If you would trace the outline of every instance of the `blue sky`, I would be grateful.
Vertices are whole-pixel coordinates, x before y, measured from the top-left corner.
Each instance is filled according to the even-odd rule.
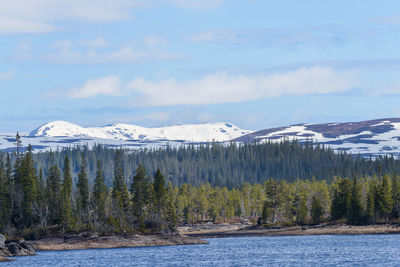
[[[0,132],[29,131],[44,123],[55,120],[65,120],[85,126],[97,126],[120,122],[152,127],[172,124],[227,121],[247,129],[258,129],[304,122],[309,123],[351,121],[400,116],[400,1],[302,1],[230,0],[81,0],[1,1],[0,16]]]

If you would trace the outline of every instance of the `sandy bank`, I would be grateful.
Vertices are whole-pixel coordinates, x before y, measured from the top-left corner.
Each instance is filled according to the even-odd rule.
[[[233,230],[227,229],[215,228],[215,230],[209,229],[180,229],[180,233],[195,237],[209,238],[218,237],[229,237],[252,236],[277,236],[300,235],[344,235],[367,234],[400,234],[400,225],[390,225],[392,224],[378,225],[352,226],[343,224],[338,225],[327,225],[305,226],[279,227],[274,228],[248,227],[244,226]]]
[[[31,242],[34,244],[36,250],[71,250],[88,249],[111,248],[132,247],[155,246],[184,245],[207,244],[207,241],[194,237],[179,235],[141,235],[119,236],[94,236],[84,237],[76,235],[71,236],[55,237],[43,239]]]

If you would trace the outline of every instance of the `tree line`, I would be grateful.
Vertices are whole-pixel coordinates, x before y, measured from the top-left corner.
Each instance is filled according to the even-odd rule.
[[[45,174],[42,169],[35,169],[34,155],[30,145],[25,153],[20,153],[20,142],[17,137],[17,149],[12,163],[10,153],[0,153],[0,231],[4,232],[11,236],[18,234],[40,235],[40,230],[45,232],[51,230],[58,233],[73,231],[91,230],[102,232],[131,232],[174,232],[176,225],[176,220],[171,190],[168,190],[163,174],[158,170],[151,181],[143,166],[139,165],[130,185],[127,184],[124,174],[122,158],[123,151],[117,150],[115,154],[112,187],[107,188],[102,170],[102,164],[99,159],[96,164],[96,174],[93,185],[89,185],[87,170],[87,161],[84,154],[79,155],[81,163],[75,184],[70,167],[70,157],[65,156],[62,169],[56,163],[54,154],[50,153],[48,165]]]
[[[124,174],[129,185],[139,165],[143,165],[149,173],[154,173],[159,169],[165,176],[166,180],[176,186],[180,186],[184,183],[199,186],[208,182],[212,186],[226,186],[230,189],[239,187],[244,183],[263,183],[270,178],[292,182],[298,179],[311,179],[332,181],[334,177],[358,177],[380,175],[384,173],[392,173],[400,169],[400,160],[390,156],[384,156],[376,158],[367,158],[348,154],[344,152],[336,153],[331,148],[307,143],[303,143],[284,141],[276,143],[272,142],[247,144],[223,144],[215,143],[206,145],[174,147],[169,147],[156,149],[126,150],[122,157],[124,168]],[[107,187],[111,187],[115,160],[116,149],[102,147],[98,145],[92,148],[86,146],[60,150],[52,153],[55,161],[62,168],[65,156],[68,155],[71,161],[71,172],[75,176],[79,173],[80,163],[80,155],[84,154],[87,164],[89,183],[93,184],[96,174],[96,164],[99,159],[106,168],[102,169]],[[50,152],[34,153],[36,169],[42,168],[46,172],[49,165]]]
[[[132,152],[120,149],[107,149],[97,146],[91,150],[78,148],[55,152],[34,154],[30,145],[24,153],[20,152],[21,143],[17,134],[16,149],[15,153],[0,153],[0,230],[10,235],[23,234],[31,238],[40,235],[40,231],[61,233],[86,230],[117,233],[138,232],[174,232],[178,224],[190,224],[205,221],[219,222],[245,220],[266,224],[305,224],[341,220],[354,224],[362,224],[395,221],[400,217],[400,185],[399,178],[394,171],[388,176],[389,171],[396,168],[399,161],[389,157],[363,160],[343,154],[332,156],[329,149],[319,148],[315,150],[317,155],[328,154],[339,162],[347,162],[352,166],[353,178],[340,178],[345,176],[337,176],[327,179],[318,179],[312,175],[306,179],[294,178],[283,179],[265,178],[263,182],[253,182],[250,178],[237,186],[230,187],[228,182],[221,186],[213,184],[206,180],[198,186],[194,183],[178,182],[167,172],[166,178],[161,168],[149,172],[142,163],[138,165],[131,177],[127,176],[127,166],[134,166],[128,161],[145,153],[159,156],[158,161],[151,157],[153,165],[174,164],[173,160],[162,163],[161,159],[173,159],[169,155],[193,158],[192,152],[197,150],[197,161],[223,166],[222,158],[228,158],[232,148],[219,145],[196,148],[186,148]],[[281,143],[277,145],[246,145],[243,154],[248,157],[247,151],[275,148],[276,156],[280,156],[279,150],[296,151],[302,147],[295,143]],[[371,170],[376,168],[373,175],[359,176],[354,172],[367,167]],[[302,155],[310,154],[308,160],[315,159],[311,152],[315,149],[305,146]],[[107,184],[104,170],[112,170],[110,186]],[[262,168],[262,166],[253,166],[251,160],[256,158],[256,153],[248,161],[252,168]],[[205,157],[222,154],[226,156],[218,156],[202,161]],[[91,167],[94,166],[94,178],[90,179]],[[274,162],[283,168],[288,163]],[[74,172],[74,162],[78,162],[77,168]]]

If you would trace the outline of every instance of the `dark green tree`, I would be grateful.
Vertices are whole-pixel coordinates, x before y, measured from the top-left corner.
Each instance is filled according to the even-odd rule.
[[[311,217],[312,221],[314,224],[318,224],[321,222],[324,211],[322,206],[320,200],[314,196],[313,196],[312,200],[311,209]]]
[[[379,209],[381,216],[385,218],[385,220],[388,220],[392,214],[393,204],[392,196],[390,179],[388,175],[384,175],[380,186],[379,195]]]
[[[337,183],[334,189],[333,193],[331,209],[331,216],[333,220],[334,220],[345,218],[349,218],[351,206],[351,191],[352,185],[349,179],[347,178],[340,178]]]
[[[130,207],[129,198],[129,194],[125,179],[123,164],[123,160],[122,156],[123,156],[122,150],[117,150],[115,156],[114,170],[114,174],[113,187],[112,196],[114,200],[117,204],[121,212],[128,213]]]
[[[68,155],[67,154],[64,160],[63,179],[61,190],[61,208],[62,206],[61,215],[61,221],[64,227],[66,226],[70,226],[73,220],[72,215],[72,197],[73,189],[72,178],[70,170],[70,163]]]
[[[60,183],[61,179],[61,173],[59,167],[55,164],[54,159],[50,153],[50,166],[47,171],[46,186],[45,192],[46,198],[46,202],[49,209],[50,217],[50,223],[59,223],[60,221],[61,201],[61,187]]]
[[[89,213],[89,205],[90,201],[88,180],[86,166],[86,160],[84,154],[82,154],[81,157],[81,163],[79,172],[78,176],[77,187],[77,206],[80,217],[80,221],[86,223],[89,221],[89,217],[88,219]]]
[[[399,178],[396,174],[392,175],[392,180],[391,185],[392,183],[392,197],[393,203],[392,214],[393,218],[398,218],[400,215],[400,185]]]
[[[157,170],[154,176],[153,184],[154,196],[154,200],[157,211],[158,216],[161,217],[163,203],[165,202],[166,191],[165,184],[165,180],[163,175],[160,170]]]
[[[131,190],[133,206],[133,214],[139,222],[139,225],[143,223],[145,218],[146,212],[146,206],[149,202],[150,193],[149,189],[149,184],[147,175],[143,165],[139,165],[137,169],[131,185]]]
[[[107,192],[107,188],[105,184],[104,179],[101,168],[101,164],[99,160],[97,161],[96,170],[96,175],[93,188],[93,199],[95,210],[97,220],[104,222],[106,218],[106,204]]]
[[[361,197],[360,190],[361,190],[357,182],[356,176],[355,178],[354,176],[353,181],[351,195],[351,202],[350,207],[349,222],[352,224],[359,224],[362,220],[363,212],[363,208],[361,202]]]

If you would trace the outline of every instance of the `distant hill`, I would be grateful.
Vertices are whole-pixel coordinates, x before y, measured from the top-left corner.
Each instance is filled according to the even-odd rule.
[[[289,126],[260,130],[235,138],[234,141],[248,143],[255,142],[259,142],[287,140],[291,140],[295,139],[301,142],[310,141],[329,146],[336,150],[346,151],[353,154],[367,154],[376,155],[387,154],[400,155],[400,118],[387,118],[385,119],[380,119],[357,122],[337,123],[313,124],[298,124]]]
[[[123,147],[130,150],[175,147],[179,147],[183,145],[192,145],[209,144],[213,142],[228,143],[278,142],[284,140],[296,140],[300,142],[312,142],[328,146],[337,151],[345,151],[354,155],[360,154],[364,156],[392,155],[400,156],[400,118],[387,118],[357,122],[312,124],[298,124],[255,131],[244,130],[231,123],[222,122],[218,123],[186,124],[161,127],[149,128],[128,124],[114,124],[101,127],[83,127],[66,121],[54,121],[41,126],[29,133],[21,134],[24,148],[31,143],[35,152],[53,149],[70,148],[85,145],[91,147],[99,143],[106,147],[113,148]],[[15,149],[15,134],[0,134],[0,151],[10,151]]]

